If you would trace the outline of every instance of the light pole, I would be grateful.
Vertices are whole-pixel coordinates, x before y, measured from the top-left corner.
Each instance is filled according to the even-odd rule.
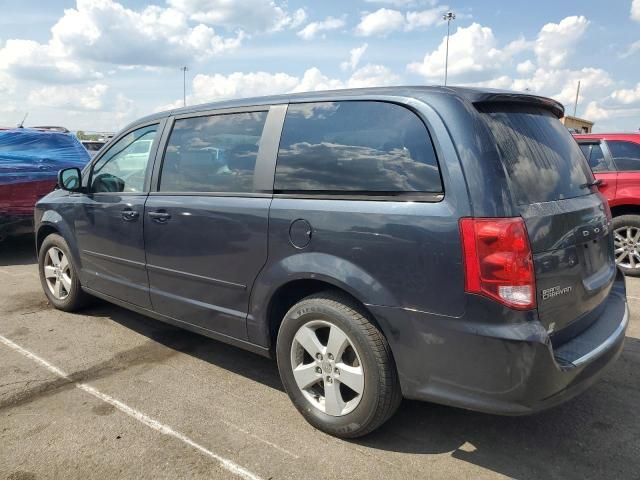
[[[443,15],[443,20],[447,21],[447,36],[446,45],[445,66],[445,70],[444,85],[447,86],[448,64],[449,43],[450,29],[450,24],[452,20],[455,20],[456,16],[454,12],[449,11]]]
[[[188,67],[186,66],[184,66],[180,68],[183,72],[183,106],[187,107],[186,106],[186,72],[188,71]]]
[[[579,96],[581,82],[579,79],[577,86],[577,88],[575,100],[573,114],[574,117],[576,117],[577,112],[577,108],[578,104]]]

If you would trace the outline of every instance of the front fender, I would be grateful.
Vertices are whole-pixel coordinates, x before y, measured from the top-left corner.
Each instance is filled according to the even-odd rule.
[[[39,246],[43,239],[41,236],[45,231],[53,229],[54,230],[65,239],[70,250],[71,255],[75,265],[78,267],[78,271],[82,272],[80,255],[77,243],[75,240],[74,229],[64,217],[54,210],[45,210],[39,220],[36,216],[36,238]]]
[[[364,304],[387,305],[397,305],[394,296],[379,282],[367,272],[356,264],[335,256],[324,253],[310,252],[304,252],[289,256],[271,264],[267,264],[255,281],[251,293],[247,326],[249,341],[266,347],[270,346],[270,339],[268,309],[270,301],[278,290],[285,285],[298,280],[318,280],[345,291]]]

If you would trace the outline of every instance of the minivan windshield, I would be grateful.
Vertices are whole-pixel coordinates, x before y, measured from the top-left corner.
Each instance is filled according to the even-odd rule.
[[[512,194],[518,205],[552,201],[586,195],[591,192],[589,183],[593,181],[593,177],[585,158],[576,142],[568,131],[551,112],[542,108],[510,104],[492,104],[479,106],[495,139],[497,148],[510,181]]]

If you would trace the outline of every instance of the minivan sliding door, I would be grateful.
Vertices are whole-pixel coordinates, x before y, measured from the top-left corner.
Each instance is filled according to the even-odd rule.
[[[267,259],[268,211],[272,195],[255,187],[254,174],[261,157],[266,154],[261,142],[262,134],[269,115],[268,107],[261,108],[190,114],[175,118],[168,138],[160,171],[155,176],[155,192],[151,193],[146,204],[144,219],[146,255],[152,305],[155,311],[186,323],[240,339],[246,338],[246,315],[250,289],[257,274]]]

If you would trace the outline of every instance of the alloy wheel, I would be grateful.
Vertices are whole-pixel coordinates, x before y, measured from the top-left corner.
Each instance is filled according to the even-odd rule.
[[[312,320],[301,326],[295,335],[291,347],[291,365],[296,384],[307,400],[318,410],[332,416],[343,416],[354,410],[361,401],[364,390],[364,369],[358,353],[353,343],[342,329],[324,320]]]
[[[43,270],[47,286],[51,294],[58,300],[63,300],[67,298],[71,291],[72,281],[72,275],[69,262],[63,251],[57,247],[51,247],[45,254]]]

